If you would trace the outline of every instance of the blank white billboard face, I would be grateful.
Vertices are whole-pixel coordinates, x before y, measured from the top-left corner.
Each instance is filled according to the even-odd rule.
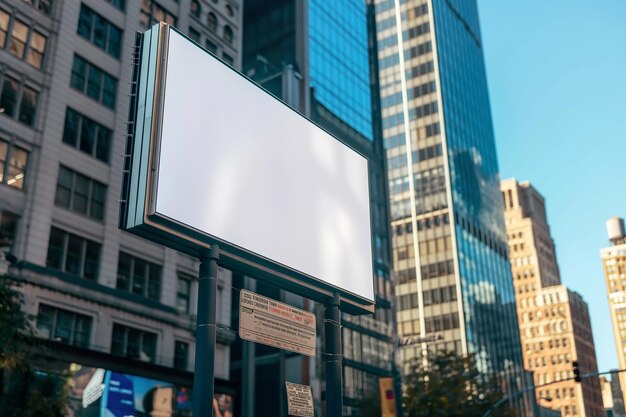
[[[157,168],[156,214],[167,217],[204,233],[369,300],[374,301],[367,160],[226,66],[175,31],[170,30],[167,58],[160,158]]]

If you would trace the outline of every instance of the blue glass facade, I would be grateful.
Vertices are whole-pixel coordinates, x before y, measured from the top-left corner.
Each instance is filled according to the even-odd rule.
[[[290,95],[280,73],[287,64],[302,76],[297,83],[299,104],[294,106],[315,122],[364,155],[369,162],[374,282],[376,298],[376,311],[374,315],[356,317],[342,314],[343,372],[344,416],[359,416],[359,399],[378,389],[378,377],[390,375],[394,333],[392,301],[394,291],[391,276],[391,257],[389,243],[389,226],[388,197],[385,180],[385,158],[382,140],[375,59],[374,9],[364,0],[247,0],[244,9],[244,26],[243,63],[244,73],[256,80],[262,80],[262,86],[280,98]],[[312,371],[306,373],[311,380],[296,381],[308,384],[322,376]],[[262,395],[269,401],[275,401],[276,394],[267,392]],[[297,373],[297,369],[291,364],[292,372]],[[273,371],[268,369],[264,374],[271,375]],[[324,367],[316,364],[318,370]]]
[[[391,0],[376,0],[378,60],[383,135],[386,150],[391,212],[394,267],[397,278],[396,288],[398,331],[400,336],[419,335],[423,337],[433,336],[438,340],[425,346],[408,346],[403,349],[403,360],[427,358],[438,350],[454,350],[459,353],[474,353],[480,371],[500,374],[510,387],[519,386],[522,367],[522,358],[500,191],[498,168],[476,0],[424,0],[400,1],[400,26],[396,20],[395,2]],[[403,35],[398,40],[398,29]]]
[[[508,255],[496,152],[476,2],[464,0],[434,0],[433,4],[444,121],[449,164],[453,207],[468,351],[478,353],[487,371],[498,371],[506,369],[512,364],[521,365],[521,353],[515,307],[515,297]]]
[[[370,77],[366,4],[364,0],[343,0],[339,1],[317,0],[309,0],[309,32],[310,86],[314,89],[315,99],[342,120],[368,139],[373,141],[372,97]]]

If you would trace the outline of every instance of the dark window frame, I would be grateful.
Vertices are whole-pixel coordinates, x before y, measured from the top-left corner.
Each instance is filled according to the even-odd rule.
[[[216,14],[211,11],[207,13],[207,29],[213,33],[217,33],[217,32],[219,25],[218,19]]]
[[[13,142],[0,138],[0,144],[6,145],[6,155],[0,155],[0,183],[21,191],[25,190],[27,172],[30,155],[29,151],[17,145]],[[25,154],[26,161],[24,165],[16,165],[13,161],[16,151]],[[17,173],[11,178],[12,172]],[[17,177],[21,175],[18,179]]]
[[[83,3],[82,2],[79,14],[79,18],[77,26],[77,34],[87,41],[101,49],[114,58],[120,59],[123,41],[123,30]],[[100,44],[100,40],[96,38],[97,36],[97,25],[98,19],[100,19],[105,33],[104,34],[103,44]],[[117,42],[115,42],[115,33],[117,33]],[[88,27],[82,25],[88,23]],[[86,33],[83,29],[83,28],[87,29]]]
[[[45,14],[49,16],[51,16],[53,11],[54,4],[54,0],[22,0],[26,3],[29,3],[31,6]]]
[[[178,311],[184,314],[189,314],[191,305],[191,296],[193,281],[194,280],[192,276],[178,271],[177,278],[176,307]],[[180,285],[181,281],[185,283],[187,287],[186,292],[181,292],[181,287]],[[181,304],[181,300],[185,302]],[[184,307],[181,306],[184,304]]]
[[[175,15],[154,0],[149,0],[149,10],[144,10],[144,2],[142,2],[140,9],[140,26],[148,28],[155,23],[158,23],[157,17],[155,12],[159,12],[163,14],[165,18],[164,21],[172,26],[176,26],[177,18]]]
[[[71,73],[70,84],[71,89],[78,91],[113,111],[115,110],[117,97],[117,91],[119,80],[115,77],[77,54],[74,54]],[[110,87],[107,87],[107,82],[112,83],[113,90],[109,91]],[[93,88],[97,87],[97,93]],[[97,81],[97,86],[94,82]]]
[[[63,165],[60,164],[55,195],[55,205],[83,215],[95,220],[104,221],[106,205],[106,200],[107,186],[104,184]],[[77,182],[84,179],[88,184],[88,188],[86,196],[86,202],[84,212],[77,207],[76,202],[78,192]],[[60,200],[59,189],[66,189],[69,194],[67,204]],[[67,187],[61,183],[61,175],[67,175],[71,176],[71,184]],[[98,193],[98,187],[103,193],[102,201],[99,201],[95,194]],[[97,208],[100,203],[100,209]]]
[[[97,281],[98,277],[100,262],[102,244],[66,231],[55,226],[51,226],[50,237],[48,243],[48,250],[46,260],[46,266],[60,271],[66,273],[78,276],[82,278]],[[68,269],[68,257],[77,255],[74,253],[70,253],[70,245],[75,245],[80,243],[80,252],[78,262],[78,273]],[[95,259],[88,259],[89,252],[96,250]],[[60,239],[61,241],[59,246],[53,246],[53,240]],[[93,266],[93,273],[86,274],[89,266]],[[56,261],[53,257],[58,254],[59,265]]]
[[[66,110],[63,136],[62,141],[67,145],[75,148],[105,163],[109,163],[110,158],[112,130],[69,107]],[[82,142],[88,134],[86,126],[88,125],[93,126],[93,130],[92,137],[85,140],[91,140],[93,144],[91,153],[84,149]],[[75,131],[72,136],[70,121],[71,116],[76,119]]]
[[[16,237],[20,219],[19,215],[9,211],[5,210],[0,210],[0,246],[7,246],[7,243],[9,248],[12,248]]]
[[[188,370],[189,360],[189,351],[190,343],[179,340],[175,340],[174,356],[174,360],[173,364],[175,369],[182,370]]]
[[[53,340],[61,339],[61,342],[72,346],[85,347],[89,347],[92,332],[93,318],[89,316],[46,304],[40,303],[38,307],[38,313],[36,319],[36,326],[39,336],[42,336],[42,332],[46,331],[45,328],[49,326],[47,338]],[[63,341],[63,335],[59,336],[60,328],[60,317],[63,315],[69,316],[71,320],[69,331],[69,336],[67,341]],[[49,312],[52,316],[52,320],[48,323],[43,322],[44,318]],[[82,320],[86,325],[86,330],[79,329]],[[80,333],[86,333],[86,337],[79,338]],[[42,310],[49,310],[47,314]]]
[[[40,90],[28,83],[20,76],[14,76],[5,72],[0,72],[0,108],[4,109],[1,114],[5,116],[18,121],[30,127],[34,127],[36,123],[38,114],[37,110],[39,102]],[[5,82],[10,82],[15,83],[16,87],[14,93],[10,97],[5,91]],[[26,105],[25,100],[25,92],[29,94],[34,94],[34,103]]]
[[[5,49],[12,55],[21,61],[25,62],[38,70],[43,70],[45,65],[46,51],[48,44],[49,36],[35,29],[25,21],[18,18],[4,9],[0,8],[0,14],[8,15],[8,23],[6,29],[2,28],[0,30],[4,38],[0,44],[0,49]],[[14,30],[17,22],[27,28],[26,39],[15,38]],[[33,43],[35,34],[44,40],[43,46],[43,50],[39,50],[35,48]],[[14,40],[22,46],[20,55],[10,48]],[[37,57],[36,59],[31,57]]]
[[[133,359],[144,361],[140,354],[143,353],[149,358],[146,362],[152,363],[156,363],[156,356],[158,340],[158,334],[113,322],[110,354],[127,357]],[[149,348],[149,352],[146,352],[146,348]],[[135,347],[136,344],[136,353]]]
[[[228,45],[232,45],[234,41],[234,32],[232,28],[228,25],[225,25],[222,31],[224,40]]]
[[[116,284],[117,289],[158,301],[160,301],[161,294],[163,266],[162,266],[126,252],[120,250],[118,260],[118,266]],[[128,271],[123,271],[127,273],[122,276],[122,262],[128,261]]]
[[[200,2],[196,0],[192,0],[191,2],[190,11],[191,16],[196,17],[194,18],[200,19],[202,11],[202,8]]]
[[[121,11],[125,11],[125,7],[126,3],[125,0],[105,0],[109,3],[114,7]]]

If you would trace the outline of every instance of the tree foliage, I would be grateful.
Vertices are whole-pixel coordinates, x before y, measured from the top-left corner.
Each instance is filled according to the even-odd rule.
[[[22,310],[23,299],[22,294],[15,289],[15,282],[7,276],[0,276],[0,370],[11,370],[23,368],[28,365],[28,350],[26,344],[27,340],[32,334],[29,318]]]
[[[429,358],[428,367],[416,361],[409,364],[409,372],[404,378],[404,392],[403,401],[404,417],[418,417],[453,416],[480,417],[491,408],[504,396],[501,383],[497,378],[485,375],[477,370],[475,359],[471,356],[460,356],[453,352],[440,352]],[[502,417],[514,416],[516,414],[504,404],[493,411],[493,416]]]
[[[382,413],[381,408],[380,392],[377,390],[370,390],[360,398],[357,403],[356,407],[359,411],[359,415],[362,417],[380,417]]]
[[[16,290],[16,282],[7,276],[0,276],[0,408],[2,417],[64,417],[66,409],[67,401],[66,389],[63,378],[55,375],[38,372],[31,365],[34,354],[31,341],[34,333],[30,323],[30,317],[22,311],[23,298],[21,293]]]

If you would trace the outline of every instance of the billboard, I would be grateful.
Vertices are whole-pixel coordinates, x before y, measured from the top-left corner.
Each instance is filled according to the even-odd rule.
[[[121,228],[197,257],[214,243],[220,244],[220,265],[237,269],[256,278],[266,278],[285,289],[319,301],[325,301],[337,290],[341,294],[343,310],[354,313],[373,312],[374,298],[368,163],[366,158],[271,95],[168,25],[160,24],[144,33],[136,70],[137,88],[132,109],[120,221]]]
[[[105,369],[86,366],[74,363],[70,365],[70,374],[67,385],[68,389],[68,398],[67,417],[192,417],[192,390],[187,387],[176,385],[168,382]],[[213,401],[213,409],[215,417],[234,417],[234,410],[233,397],[225,393],[215,393]]]

